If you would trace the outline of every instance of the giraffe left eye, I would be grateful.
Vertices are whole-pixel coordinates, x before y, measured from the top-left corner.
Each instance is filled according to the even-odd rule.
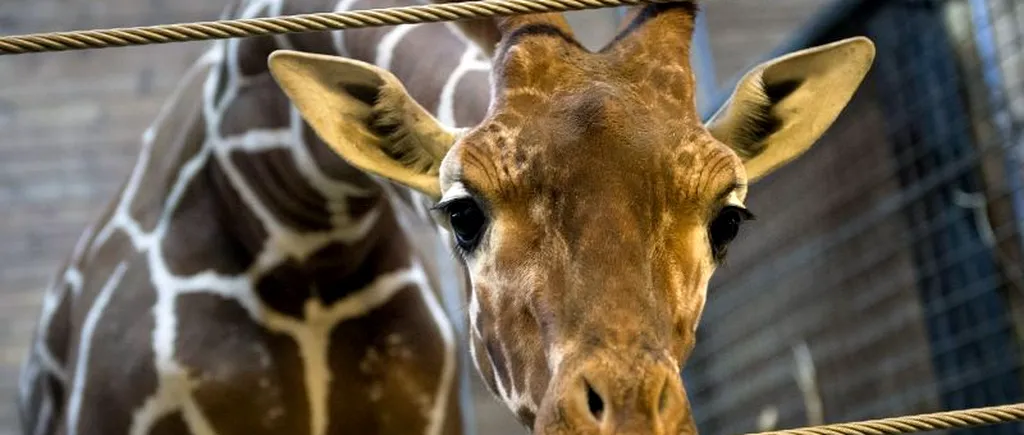
[[[476,247],[485,228],[487,221],[485,214],[474,200],[468,198],[453,201],[445,206],[445,210],[448,215],[449,221],[459,247],[470,252]]]
[[[747,210],[743,208],[735,206],[725,206],[718,214],[711,223],[708,230],[713,255],[716,261],[720,261],[724,258],[728,244],[737,236],[740,225],[743,221],[753,219],[753,215]]]

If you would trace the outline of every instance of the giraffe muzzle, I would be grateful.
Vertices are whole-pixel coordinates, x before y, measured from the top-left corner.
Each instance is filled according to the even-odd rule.
[[[644,358],[634,359],[632,363],[626,358],[615,358],[621,363],[611,363],[607,360],[596,359],[584,363],[580,369],[556,383],[556,387],[548,391],[552,397],[546,398],[540,410],[534,431],[537,435],[570,434],[577,435],[590,434],[611,435],[651,435],[695,433],[689,407],[678,370],[668,364],[636,362]]]

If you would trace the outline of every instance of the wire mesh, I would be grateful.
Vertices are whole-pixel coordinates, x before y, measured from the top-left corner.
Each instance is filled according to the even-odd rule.
[[[701,434],[731,434],[1024,401],[1021,345],[1024,328],[1024,286],[1021,224],[1024,220],[1024,181],[1020,172],[1024,137],[1024,7],[1019,0],[897,0],[859,3],[805,42],[814,45],[854,35],[870,36],[878,50],[875,66],[854,100],[818,145],[799,161],[753,186],[748,204],[755,213],[769,217],[748,226],[713,281],[696,348],[684,374]],[[998,435],[1024,432],[1024,424],[1009,424],[954,431]]]

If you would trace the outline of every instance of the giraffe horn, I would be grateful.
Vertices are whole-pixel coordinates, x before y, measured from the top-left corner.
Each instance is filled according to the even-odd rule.
[[[569,47],[574,51],[583,47],[574,37],[572,30],[564,16],[559,13],[539,13],[499,18],[495,20],[501,39],[493,58],[494,68],[492,73],[496,80],[504,86],[524,85],[531,82],[533,77],[544,74],[539,70],[549,70],[553,60],[558,57],[557,51]]]
[[[632,62],[632,54],[637,52],[658,53],[655,57],[659,62],[663,62],[688,65],[690,47],[698,6],[696,0],[651,4],[641,7],[637,7],[630,11],[630,18],[614,39],[601,51],[614,53]]]

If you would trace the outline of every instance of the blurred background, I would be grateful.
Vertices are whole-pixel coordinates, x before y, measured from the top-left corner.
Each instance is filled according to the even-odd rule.
[[[1024,147],[1024,4],[1019,0],[705,0],[692,56],[699,80],[700,109],[708,116],[726,99],[738,75],[754,64],[778,54],[855,35],[869,35],[879,48],[875,66],[853,101],[822,140],[807,155],[755,185],[747,205],[762,218],[745,227],[726,264],[714,278],[695,353],[683,373],[702,435],[716,435],[1024,401],[1021,343],[1024,330],[1022,151]],[[135,162],[140,136],[187,67],[207,44],[185,44],[0,57],[0,282],[0,435],[18,434],[14,403],[18,372],[38,314],[42,291],[84,228],[111,199]],[[0,4],[0,35],[217,19],[225,4],[211,0],[3,0]],[[568,14],[586,46],[599,46],[611,36],[622,11],[611,9]],[[476,404],[479,434],[524,434],[506,411],[479,389]],[[1024,433],[1024,425],[1010,424],[963,432],[1006,435]]]

